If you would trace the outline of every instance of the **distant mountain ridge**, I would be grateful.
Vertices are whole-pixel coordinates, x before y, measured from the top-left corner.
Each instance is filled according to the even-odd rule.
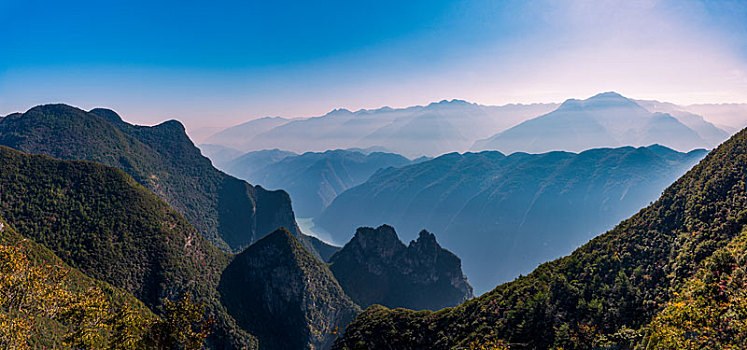
[[[202,143],[207,144],[218,144],[242,151],[250,148],[252,139],[258,135],[291,121],[291,119],[276,117],[265,117],[246,122],[220,131],[206,138]]]
[[[705,120],[703,116],[689,112],[683,107],[668,103],[663,103],[658,101],[636,100],[635,102],[652,112],[660,112],[669,114],[675,117],[681,122],[693,130],[697,132],[700,137],[707,142],[715,145],[721,143],[729,137],[730,133]]]
[[[460,100],[444,100],[427,105],[395,109],[390,107],[352,112],[346,109],[336,109],[322,116],[285,120],[262,118],[229,128],[207,139],[204,143],[219,144],[244,151],[278,148],[298,153],[311,152],[320,152],[333,149],[384,147],[390,152],[401,154],[407,157],[432,156],[455,150],[466,151],[476,139],[489,136],[493,132],[504,129],[523,120],[552,110],[557,104],[510,105],[502,106],[484,106]],[[266,127],[273,123],[278,123],[271,128]]]
[[[218,144],[243,151],[252,151],[277,148],[299,153],[342,149],[382,147],[388,152],[401,154],[409,158],[423,156],[437,156],[445,153],[487,150],[498,150],[508,154],[518,150],[533,153],[561,150],[578,152],[590,148],[632,146],[659,144],[683,151],[699,148],[711,148],[726,139],[728,135],[747,124],[747,104],[681,106],[665,102],[633,100],[614,92],[605,92],[584,100],[570,99],[563,103],[527,104],[511,104],[500,106],[482,105],[461,100],[444,100],[426,105],[401,108],[384,107],[377,109],[352,111],[340,108],[318,117],[286,119],[278,118],[262,118],[225,129],[203,143]],[[549,114],[550,117],[521,126],[518,130],[508,131],[521,124]]]
[[[418,237],[407,246],[399,240],[394,228],[384,225],[377,228],[363,227],[357,229],[354,237],[339,251],[330,258],[330,269],[348,295],[362,308],[375,304],[419,310],[424,309],[436,310],[457,305],[473,297],[472,289],[461,270],[461,262],[459,258],[438,244],[434,235],[426,231],[421,231]]]
[[[414,239],[412,233],[425,229],[437,234],[442,244],[461,257],[464,270],[475,290],[480,293],[500,282],[529,271],[539,263],[568,253],[581,244],[647,204],[679,175],[687,170],[707,153],[703,150],[681,153],[662,146],[651,146],[638,148],[594,149],[579,153],[555,152],[540,154],[517,153],[507,156],[497,152],[447,154],[429,161],[403,167],[379,170],[367,182],[341,193],[314,222],[330,233],[335,241],[346,242],[356,227],[388,224],[398,228],[405,239]]]
[[[728,137],[728,133],[690,113],[676,113],[690,125],[700,130],[703,136],[671,114],[650,111],[639,104],[614,92],[605,92],[583,100],[569,99],[551,112],[521,123],[486,139],[476,141],[472,147],[473,151],[496,150],[506,153],[521,152],[538,153],[559,150],[577,152],[593,148],[631,146],[644,146],[652,144],[659,144],[682,151],[689,151],[696,148],[712,148]]]

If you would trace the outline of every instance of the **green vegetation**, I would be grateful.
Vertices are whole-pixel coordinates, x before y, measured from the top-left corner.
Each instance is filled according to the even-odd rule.
[[[279,227],[286,227],[298,234],[288,195],[281,191],[266,191],[218,171],[211,164],[190,141],[182,125],[176,121],[168,121],[153,127],[135,126],[124,122],[115,112],[105,109],[96,109],[88,112],[66,105],[45,105],[32,108],[24,114],[14,114],[0,120],[0,144],[30,153],[45,154],[56,158],[94,161],[123,170],[170,205],[196,227],[198,231],[217,247],[225,251],[238,252],[255,240]]]
[[[580,248],[571,255],[542,265],[529,275],[499,286],[492,291],[457,307],[436,312],[418,312],[401,309],[391,310],[378,306],[370,307],[353,321],[335,348],[342,349],[396,348],[401,349],[449,349],[483,341],[502,340],[512,347],[545,349],[550,348],[577,349],[607,348],[628,349],[649,344],[651,348],[675,348],[679,345],[696,348],[704,344],[713,348],[743,344],[742,338],[724,339],[732,332],[740,332],[743,320],[742,269],[744,250],[735,238],[744,230],[747,218],[747,131],[743,130],[713,151],[699,164],[669,187],[656,202]]]
[[[95,280],[70,267],[46,248],[18,234],[0,219],[0,347],[10,349],[51,348],[95,349],[143,349],[150,348],[173,349],[202,349],[207,329],[194,332],[194,327],[205,323],[201,306],[195,304],[186,296],[176,302],[166,301],[167,311],[165,319],[158,318],[133,296],[104,282]],[[160,334],[190,334],[192,337],[161,337]],[[178,322],[185,313],[190,316],[189,322]]]
[[[747,285],[747,231],[743,231],[738,238],[726,247],[718,250],[701,264],[702,268],[689,280],[679,292],[675,292],[673,300],[669,302],[664,310],[657,315],[647,330],[646,349],[747,349]]]
[[[212,247],[184,218],[122,171],[92,162],[62,161],[39,155],[30,155],[0,146],[0,215],[11,222],[28,237],[50,249],[66,263],[93,278],[107,282],[132,294],[159,314],[164,314],[164,302],[190,292],[199,302],[204,302],[207,315],[216,320],[212,330],[213,341],[240,348],[255,346],[254,338],[239,328],[220,302],[217,287],[221,273],[232,257]]]

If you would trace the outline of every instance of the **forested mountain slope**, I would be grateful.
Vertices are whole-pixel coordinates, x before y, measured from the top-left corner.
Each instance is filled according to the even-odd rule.
[[[138,182],[163,199],[186,218],[209,240],[219,248],[226,251],[238,252],[257,239],[279,227],[285,227],[298,235],[298,231],[288,195],[282,191],[268,191],[227,175],[214,168],[192,143],[179,122],[171,120],[152,127],[131,125],[123,121],[115,112],[105,109],[97,109],[87,112],[74,107],[59,104],[38,106],[22,114],[14,114],[0,120],[0,144],[31,153],[39,153],[62,159],[74,159],[94,161],[124,170]]]
[[[346,295],[326,265],[310,254],[288,230],[280,229],[261,239],[236,257],[222,274],[219,290],[228,311],[243,328],[250,329],[259,339],[260,349],[328,349],[347,324],[360,312],[360,308]]]
[[[91,278],[66,264],[49,249],[19,234],[6,222],[0,219],[0,306],[0,347],[8,349],[43,348],[58,348],[64,345],[71,347],[92,347],[109,348],[118,342],[122,345],[144,344],[153,339],[152,335],[158,318],[132,295],[107,283]],[[96,312],[84,312],[86,308],[96,307]]]
[[[496,287],[493,291],[454,308],[434,313],[371,307],[355,319],[337,345],[338,349],[394,348],[403,349],[447,349],[490,340],[513,344],[517,347],[543,349],[551,348],[586,349],[605,347],[626,349],[648,342],[651,347],[672,348],[655,341],[663,339],[657,331],[669,326],[691,341],[712,341],[700,335],[712,330],[699,318],[679,323],[661,310],[675,315],[683,294],[698,292],[697,282],[716,288],[714,292],[700,294],[701,299],[683,301],[690,303],[702,301],[701,306],[717,306],[724,300],[735,302],[738,308],[747,306],[734,292],[732,281],[739,282],[744,261],[743,245],[737,239],[747,223],[747,130],[743,130],[707,155],[705,159],[665,190],[657,201],[567,256],[542,265],[530,274]],[[737,327],[746,320],[743,312],[731,315],[732,323],[726,327]],[[710,348],[720,348],[719,343],[711,342]],[[727,341],[740,342],[738,337]],[[723,316],[717,312],[717,321]]]
[[[236,325],[220,302],[217,288],[222,270],[230,263],[232,257],[214,247],[204,238],[178,213],[122,171],[93,162],[56,160],[42,155],[29,155],[0,145],[0,215],[26,236],[48,248],[68,264],[89,276],[109,283],[132,294],[153,310],[160,310],[165,300],[179,297],[184,293],[191,293],[198,301],[206,303],[207,314],[216,320],[211,341],[221,346],[254,346],[256,339]]]

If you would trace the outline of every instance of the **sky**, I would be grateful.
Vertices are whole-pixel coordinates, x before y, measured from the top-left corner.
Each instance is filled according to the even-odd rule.
[[[74,1],[0,0],[0,116],[41,104],[63,102],[86,109],[102,106],[114,109],[130,122],[149,125],[173,118],[183,121],[189,129],[214,126],[222,127],[265,116],[318,116],[336,108],[361,109],[385,106],[400,107],[456,98],[484,104],[560,102],[568,98],[585,98],[603,91],[616,91],[628,97],[682,103],[747,102],[747,1],[644,0],[606,1],[444,1],[440,0],[302,1]]]

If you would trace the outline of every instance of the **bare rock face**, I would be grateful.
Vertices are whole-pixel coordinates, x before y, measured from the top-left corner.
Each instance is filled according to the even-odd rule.
[[[328,349],[346,326],[360,312],[360,308],[346,295],[326,265],[317,259],[301,245],[297,237],[284,229],[279,229],[256,242],[235,258],[222,274],[219,290],[225,306],[241,327],[248,330],[259,338],[259,349]]]
[[[418,239],[406,246],[399,239],[394,229],[386,224],[377,228],[363,227],[358,229],[353,239],[330,259],[330,268],[344,290],[361,308],[377,303],[391,308],[400,307],[415,309],[429,309],[434,310],[457,305],[473,296],[471,287],[461,269],[461,261],[457,256],[441,247],[437,242],[434,235],[424,230],[420,232]]]

